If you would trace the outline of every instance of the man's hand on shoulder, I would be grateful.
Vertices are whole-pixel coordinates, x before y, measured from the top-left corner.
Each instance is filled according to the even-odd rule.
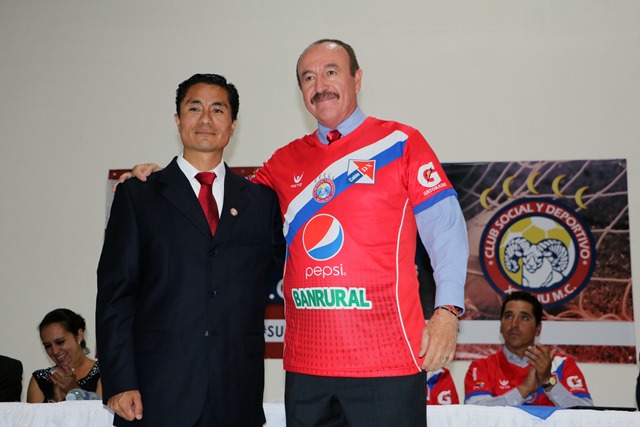
[[[141,397],[139,390],[129,390],[113,396],[108,400],[108,407],[121,417],[128,421],[138,420],[142,419],[143,413],[143,409]]]
[[[128,179],[135,177],[141,181],[145,182],[148,176],[157,171],[158,171],[163,169],[158,164],[152,163],[144,163],[135,165],[130,172],[126,172],[120,175],[117,182],[113,185],[112,189],[115,193],[118,183],[122,183]]]

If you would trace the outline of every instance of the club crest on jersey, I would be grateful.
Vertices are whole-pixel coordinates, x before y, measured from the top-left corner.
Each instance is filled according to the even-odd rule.
[[[313,191],[313,196],[316,201],[320,203],[325,203],[331,199],[335,193],[335,184],[332,178],[325,176],[321,176],[314,186]]]
[[[375,170],[376,160],[349,160],[348,167],[347,179],[350,184],[375,184]]]
[[[339,221],[333,216],[326,214],[319,214],[308,221],[304,228],[302,238],[304,248],[309,257],[317,261],[324,261],[332,258],[340,252],[344,242],[344,233],[343,228]]]
[[[502,296],[518,290],[522,290],[535,294],[545,309],[562,304],[576,297],[588,283],[595,267],[596,254],[595,243],[589,228],[581,217],[570,208],[551,199],[541,198],[530,198],[517,201],[506,206],[495,214],[490,220],[484,230],[480,242],[480,263],[489,284]]]

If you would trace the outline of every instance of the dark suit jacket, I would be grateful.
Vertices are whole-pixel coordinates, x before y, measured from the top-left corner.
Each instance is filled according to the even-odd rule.
[[[222,212],[216,234],[212,237],[203,211],[192,188],[174,159],[166,168],[150,176],[146,184],[133,178],[118,186],[112,206],[98,269],[98,292],[96,310],[96,333],[101,371],[104,403],[113,395],[129,390],[140,389],[144,409],[142,421],[134,425],[163,426],[192,425],[200,416],[206,399],[210,398],[220,426],[262,426],[265,420],[262,405],[264,378],[264,314],[267,297],[267,277],[274,267],[282,268],[285,247],[278,201],[272,190],[252,183],[226,169]],[[130,425],[116,416],[116,425]]]
[[[23,366],[19,360],[0,355],[0,402],[21,402]]]

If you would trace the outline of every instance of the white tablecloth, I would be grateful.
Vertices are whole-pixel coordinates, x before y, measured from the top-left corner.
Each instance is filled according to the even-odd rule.
[[[640,412],[589,410],[581,410],[561,409],[557,410],[546,419],[542,419],[515,407],[490,407],[470,405],[449,405],[447,406],[429,406],[427,410],[428,426],[438,427],[445,426],[500,427],[631,427],[640,427]]]
[[[450,406],[429,406],[427,412],[428,425],[433,427],[450,426],[498,427],[640,427],[640,412],[581,410],[557,410],[545,420],[517,408],[505,407],[487,407],[468,405],[452,405]],[[98,401],[71,401],[51,404],[0,403],[0,427],[40,427],[45,426],[68,427],[112,427],[113,414]],[[285,427],[284,408],[282,403],[265,403],[264,407],[267,420],[266,427]]]

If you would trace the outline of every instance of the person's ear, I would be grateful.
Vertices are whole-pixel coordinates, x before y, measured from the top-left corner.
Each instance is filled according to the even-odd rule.
[[[232,137],[235,131],[235,128],[237,124],[237,119],[235,119],[234,121],[233,119],[231,126],[231,130],[230,137]]]
[[[355,86],[356,94],[360,93],[362,76],[363,72],[362,69],[358,69],[355,74],[355,78],[356,84]]]

